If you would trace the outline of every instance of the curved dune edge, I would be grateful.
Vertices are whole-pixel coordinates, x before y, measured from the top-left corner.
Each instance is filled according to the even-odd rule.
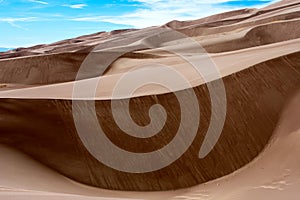
[[[161,200],[168,199],[172,200],[179,199],[192,199],[197,198],[204,199],[219,200],[242,199],[246,200],[255,198],[260,200],[268,198],[275,200],[280,200],[284,198],[296,200],[300,184],[299,180],[300,174],[299,157],[297,156],[300,151],[299,139],[300,135],[299,129],[300,93],[297,93],[289,102],[285,108],[271,141],[260,155],[253,161],[245,167],[228,176],[197,186],[187,189],[183,189],[175,191],[143,193],[144,192],[125,192],[111,191],[90,187],[73,182],[45,167],[28,157],[19,152],[4,146],[0,146],[1,158],[1,169],[0,173],[1,177],[0,183],[1,187],[0,198],[29,199],[35,198],[48,199],[78,199],[82,200],[91,199],[119,199],[123,200],[132,199],[154,199]],[[10,176],[8,176],[14,174],[18,181]]]
[[[223,78],[227,93],[227,116],[221,138],[211,153],[202,160],[197,156],[211,116],[208,94],[205,84],[194,88],[194,90],[201,100],[199,104],[201,111],[200,127],[194,143],[184,155],[170,166],[158,171],[145,174],[130,174],[119,172],[105,166],[90,155],[79,139],[74,124],[71,112],[71,101],[66,100],[26,99],[0,99],[0,109],[5,117],[1,122],[1,132],[0,142],[18,149],[31,156],[44,164],[66,176],[83,183],[103,188],[119,190],[132,190],[145,191],[179,189],[189,187],[215,179],[231,173],[245,165],[257,156],[268,142],[277,123],[284,103],[288,95],[297,89],[300,82],[299,72],[300,68],[299,61],[299,52],[268,61]],[[176,127],[180,121],[178,117],[180,112],[176,98],[171,94],[162,94],[135,98],[131,100],[131,113],[136,122],[144,125],[148,123],[148,111],[150,106],[157,102],[163,105],[167,112],[169,117],[163,130],[154,137],[147,139],[147,146],[141,140],[132,138],[122,132],[113,121],[110,108],[110,101],[96,101],[96,109],[99,122],[107,135],[115,144],[129,151],[144,152],[152,151],[167,144],[176,132]],[[122,104],[122,100],[117,100]]]
[[[300,51],[300,39],[296,39],[278,43],[230,52],[215,54],[210,54],[204,57],[210,56],[208,57],[216,66],[220,73],[220,77],[224,77],[234,73],[238,72],[256,64],[278,57]],[[142,60],[131,59],[129,58],[119,59],[110,69],[105,75],[99,78],[99,83],[97,90],[94,97],[82,95],[82,99],[87,99],[108,100],[116,97],[112,95],[116,84],[122,77],[124,73],[131,73],[130,70],[134,69],[135,66],[143,65],[143,63],[152,63],[163,64],[169,67],[173,67],[177,71],[184,75],[185,79],[190,82],[191,87],[196,87],[205,83],[202,77],[196,72],[194,68],[190,66],[183,60],[173,56],[171,57]],[[15,89],[0,91],[0,98],[14,98],[37,99],[72,99],[73,93],[74,83],[79,84],[94,83],[98,78],[92,78],[79,81],[48,85],[29,88]],[[146,96],[159,94],[170,93],[170,91],[164,87],[155,84],[151,85],[145,88],[141,88],[133,94],[127,94],[131,96],[121,96],[124,98]],[[57,71],[46,71],[47,73],[43,72],[47,81]],[[176,85],[171,92],[179,91],[187,88],[182,85]],[[32,76],[32,80],[36,79],[37,74],[28,72],[26,78],[27,78]],[[20,77],[19,80],[24,80],[25,77]],[[73,71],[73,76],[76,76],[75,71]],[[196,54],[194,58],[198,58],[198,54]],[[165,76],[166,80],[171,77]],[[193,54],[190,59],[193,60]],[[198,65],[201,67],[206,67],[206,65],[204,66]],[[21,75],[24,76],[25,72]]]

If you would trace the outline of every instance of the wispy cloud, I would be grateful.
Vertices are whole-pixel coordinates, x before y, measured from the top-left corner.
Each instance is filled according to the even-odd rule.
[[[27,17],[25,18],[0,18],[0,22],[5,22],[9,24],[13,27],[18,28],[24,30],[28,30],[28,29],[21,26],[15,23],[18,22],[25,22],[34,21],[37,19],[34,17]]]
[[[26,17],[22,18],[0,18],[0,22],[22,22],[31,21],[35,21],[36,19],[36,17]]]
[[[87,4],[75,4],[69,5],[66,4],[62,5],[73,9],[81,9],[88,6]]]
[[[215,1],[207,0],[146,0],[130,0],[133,2],[137,2],[142,4],[143,9],[138,9],[130,13],[126,13],[122,15],[114,16],[107,16],[77,17],[72,20],[79,21],[88,21],[95,22],[97,21],[128,25],[132,26],[136,28],[141,28],[149,26],[160,25],[167,22],[171,21],[175,19],[180,20],[188,20],[195,19],[222,12],[230,11],[230,10],[239,8],[242,6],[227,6],[229,5],[224,6],[223,3],[230,2],[230,0],[213,0]],[[265,0],[255,0],[259,4],[260,2],[264,3]],[[243,5],[247,5],[246,3]]]
[[[169,21],[176,20],[192,20],[218,13],[249,6],[261,7],[270,0],[172,0],[117,0],[111,1],[89,0],[66,0],[62,1],[54,0],[0,0],[1,13],[0,14],[0,28],[1,32],[0,43],[2,47],[5,43],[7,47],[18,46],[25,46],[42,43],[48,43],[67,38],[70,38],[104,30],[109,31],[114,29],[129,28],[141,28],[156,25],[161,25]]]
[[[29,0],[27,1],[40,4],[47,5],[50,3],[44,1],[36,0]]]

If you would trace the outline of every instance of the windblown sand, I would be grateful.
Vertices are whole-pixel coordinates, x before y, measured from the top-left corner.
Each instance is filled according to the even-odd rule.
[[[137,40],[143,44],[160,28],[154,27],[138,30],[125,30],[97,33],[51,44],[13,50],[5,53],[0,53],[0,174],[0,199],[7,199],[148,199],[215,199],[219,200],[246,199],[298,199],[300,186],[300,161],[298,157],[300,150],[300,125],[299,121],[300,103],[300,31],[300,1],[284,0],[262,9],[243,9],[188,22],[173,21],[163,26],[175,30],[193,38],[208,52],[208,56],[219,70],[225,86],[227,99],[227,113],[221,137],[212,152],[200,161],[197,156],[212,114],[207,83],[185,60],[171,53],[174,49],[179,50],[193,60],[199,59],[199,54],[195,53],[192,44],[176,41],[160,44],[160,48],[142,49],[125,54],[114,61],[100,78],[100,84],[95,93],[97,116],[107,135],[115,144],[129,151],[150,152],[167,144],[174,136],[178,127],[180,111],[176,97],[171,93],[193,90],[197,95],[201,112],[200,126],[195,141],[182,157],[166,168],[155,172],[140,174],[122,173],[105,166],[90,155],[81,142],[76,132],[71,111],[74,84],[87,84],[95,82],[99,74],[86,73],[80,80],[75,80],[80,66],[89,53],[96,55],[102,52],[101,47],[109,52],[119,48],[129,48],[131,40]],[[113,97],[113,90],[120,77],[145,64],[153,65],[164,64],[180,72],[189,82],[190,89],[175,83],[172,91],[156,84],[148,85],[139,89],[131,96]],[[147,125],[149,121],[148,110],[153,104],[158,102],[164,106],[169,117],[164,128],[158,135],[147,139],[147,146],[141,140],[124,135],[113,121],[110,106],[111,101],[117,101],[122,105],[125,98],[134,97],[130,102],[132,118],[140,125]],[[172,77],[165,75],[165,81],[173,82]],[[94,49],[98,44],[101,48]]]

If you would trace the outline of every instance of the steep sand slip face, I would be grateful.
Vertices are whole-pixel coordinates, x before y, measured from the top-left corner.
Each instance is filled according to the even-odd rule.
[[[298,115],[300,110],[299,101],[300,68],[299,1],[284,1],[259,10],[247,9],[220,14],[198,20],[185,22],[174,21],[167,24],[170,29],[152,27],[139,30],[119,30],[108,33],[102,32],[50,44],[15,50],[0,55],[0,154],[0,199],[11,197],[15,199],[100,199],[203,199],[270,199],[297,199],[300,186],[300,176],[298,155],[300,151],[298,143],[300,129]],[[159,169],[140,172],[136,167],[137,160],[115,154],[115,148],[104,149],[108,143],[133,154],[152,155],[153,151],[159,153],[158,161],[165,160],[183,150],[182,154],[167,166]],[[129,115],[137,125],[151,128],[157,130],[157,134],[142,138],[130,135],[115,121],[114,109],[121,116],[127,103],[129,104]],[[222,122],[222,114],[213,109],[214,105],[227,108],[220,138],[208,156],[201,157],[202,146],[209,149],[215,141],[206,138],[209,131],[217,132],[217,128],[210,126],[213,121]],[[101,151],[110,155],[108,163],[98,158],[86,145],[87,140],[94,147],[101,146]],[[210,87],[215,84],[218,92],[223,88],[216,84],[222,79],[226,92],[226,102],[221,106],[222,95],[211,93]],[[92,131],[99,124],[104,132],[101,141],[98,137],[84,138],[79,132],[92,136]],[[99,85],[95,89],[95,97],[87,90],[80,90],[72,101],[77,87],[90,86],[99,80]],[[163,31],[174,29],[193,37],[192,40],[185,40],[177,35],[165,35]],[[158,113],[161,120],[153,120],[152,105],[160,104],[165,110]],[[126,172],[110,166],[113,158],[121,160],[121,168],[131,168]],[[132,77],[124,83],[118,95],[114,96],[117,84],[125,76]],[[164,69],[179,73],[188,82],[182,83]],[[143,87],[132,81],[148,79],[156,80]],[[173,152],[164,154],[165,147],[177,141]],[[172,83],[170,89],[156,83],[157,78],[162,78],[165,83]],[[194,96],[197,102],[184,111],[181,106],[192,102]],[[145,160],[146,166],[155,167],[157,162]],[[131,86],[138,86],[133,94],[125,92]],[[138,191],[152,191],[151,193],[111,191],[109,190]],[[194,45],[195,40],[200,43],[209,53]],[[214,65],[219,73],[219,77],[212,76]],[[85,122],[90,123],[81,130],[79,125]],[[208,77],[202,77],[197,70],[205,73]],[[194,117],[199,108],[201,117]],[[82,71],[84,64],[92,67]],[[214,97],[221,104],[214,104]],[[175,190],[168,192],[155,192],[154,191]],[[194,68],[190,64],[196,64],[198,68]],[[138,130],[128,125],[130,130]],[[194,128],[194,122],[200,126]],[[142,76],[136,72],[144,72]],[[178,134],[182,129],[184,134]],[[195,132],[195,137],[190,136]]]
[[[193,186],[228,174],[243,166],[255,158],[267,143],[278,120],[280,112],[287,96],[299,86],[299,54],[296,53],[263,63],[223,78],[227,93],[227,116],[221,138],[211,153],[203,159],[199,159],[197,155],[209,123],[210,111],[208,92],[204,84],[193,89],[201,100],[199,104],[202,110],[199,130],[195,141],[184,155],[168,167],[161,170],[145,174],[129,174],[120,172],[105,166],[90,155],[82,144],[77,134],[71,112],[71,101],[66,100],[6,99],[1,99],[1,113],[6,117],[1,120],[1,143],[17,148],[64,175],[82,183],[104,188],[123,190],[165,190]],[[110,105],[111,101],[96,101],[96,107],[98,119],[104,131],[113,142],[124,149],[137,152],[148,152],[166,145],[172,138],[176,132],[179,121],[178,117],[180,112],[176,98],[171,94],[140,97],[131,100],[131,113],[136,122],[144,125],[148,123],[148,108],[156,102],[162,104],[167,111],[169,117],[163,130],[157,135],[146,140],[147,146],[140,140],[124,134],[113,121]],[[86,115],[85,118],[92,120],[91,116]],[[122,104],[124,100],[117,100]],[[259,99],[256,94],[260,94]]]
[[[267,146],[261,155],[248,165],[234,173],[221,179],[187,189],[165,192],[153,192],[149,193],[129,192],[121,192],[104,190],[93,188],[75,183],[48,169],[19,152],[3,146],[0,147],[1,155],[1,178],[0,183],[1,187],[0,198],[3,199],[11,198],[16,199],[31,199],[36,198],[48,200],[59,199],[78,199],[83,200],[96,199],[105,200],[118,199],[123,200],[134,199],[179,200],[199,199],[222,200],[240,199],[249,200],[254,198],[260,200],[271,198],[274,200],[280,200],[284,199],[297,200],[300,184],[299,180],[300,176],[299,143],[300,135],[299,131],[300,93],[296,94],[285,107],[284,111],[271,141]],[[13,173],[17,179],[17,181],[11,177]]]

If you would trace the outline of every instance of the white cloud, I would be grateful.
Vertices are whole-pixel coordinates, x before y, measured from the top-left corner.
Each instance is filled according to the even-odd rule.
[[[82,17],[72,19],[78,21],[97,21],[128,25],[132,26],[136,28],[142,28],[150,26],[161,25],[170,21],[175,20],[189,20],[196,19],[218,13],[229,11],[235,9],[232,7],[220,6],[216,3],[225,3],[230,0],[213,0],[215,1],[207,0],[130,0],[133,2],[137,2],[142,4],[143,9],[136,10],[131,13],[124,14],[119,16],[104,16]]]
[[[0,18],[0,22],[23,22],[30,21],[34,21],[37,19],[34,17],[26,17],[22,18]]]
[[[29,0],[29,2],[37,3],[45,5],[48,5],[48,2],[37,0]]]
[[[16,22],[25,22],[34,21],[37,19],[34,17],[28,17],[24,18],[0,18],[0,22],[5,22],[9,24],[13,27],[18,28],[24,30],[28,30],[28,29],[16,24]]]
[[[81,9],[87,6],[87,4],[76,4],[70,5],[64,4],[66,5],[62,5],[64,6],[75,9]]]

